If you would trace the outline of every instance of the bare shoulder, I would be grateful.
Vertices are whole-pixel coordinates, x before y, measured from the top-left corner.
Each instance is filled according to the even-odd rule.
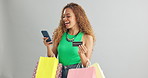
[[[90,35],[84,34],[83,38],[84,44],[88,43],[93,42],[93,37]]]
[[[90,35],[84,34],[84,39],[87,40],[93,40],[93,37]]]

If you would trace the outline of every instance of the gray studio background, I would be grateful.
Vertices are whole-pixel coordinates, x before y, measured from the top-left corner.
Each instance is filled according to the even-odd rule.
[[[92,59],[91,58],[92,63],[98,62],[101,66],[105,74],[106,78],[148,78],[148,32],[148,0],[0,0],[0,78],[31,78],[32,76],[33,70],[40,56],[46,56],[46,47],[43,45],[42,36],[40,32],[43,29],[47,29],[51,36],[55,28],[58,26],[62,9],[67,3],[71,2],[75,2],[79,4],[83,7],[86,12],[89,19],[94,29],[97,40],[94,49]]]

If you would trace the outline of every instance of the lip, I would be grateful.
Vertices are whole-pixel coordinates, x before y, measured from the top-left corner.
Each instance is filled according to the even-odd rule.
[[[71,24],[65,24],[65,26],[69,26]]]
[[[69,26],[70,24],[70,22],[65,22],[65,26]]]

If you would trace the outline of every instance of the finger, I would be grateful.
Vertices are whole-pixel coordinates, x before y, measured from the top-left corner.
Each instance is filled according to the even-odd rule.
[[[89,50],[85,47],[87,46],[82,45],[82,46],[85,51],[85,53]]]
[[[83,47],[87,53],[88,50],[84,44]]]
[[[44,41],[46,38],[47,37],[43,37]]]
[[[46,43],[51,44],[52,44],[52,41]]]
[[[79,44],[78,48],[79,46],[79,53],[81,53],[82,52],[81,47]]]
[[[49,39],[48,38],[47,36],[45,40]]]
[[[79,44],[79,49],[82,50],[81,44],[80,46]]]
[[[44,40],[47,40],[49,38],[47,37],[43,37]]]
[[[86,47],[85,49],[83,45],[81,45],[83,52],[86,53]]]
[[[50,43],[52,42],[51,40]]]
[[[80,49],[80,53],[84,53],[84,51],[81,45],[79,45]]]

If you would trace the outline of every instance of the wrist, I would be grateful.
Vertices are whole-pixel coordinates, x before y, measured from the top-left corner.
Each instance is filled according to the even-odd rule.
[[[50,45],[45,46],[48,48],[50,48]]]

